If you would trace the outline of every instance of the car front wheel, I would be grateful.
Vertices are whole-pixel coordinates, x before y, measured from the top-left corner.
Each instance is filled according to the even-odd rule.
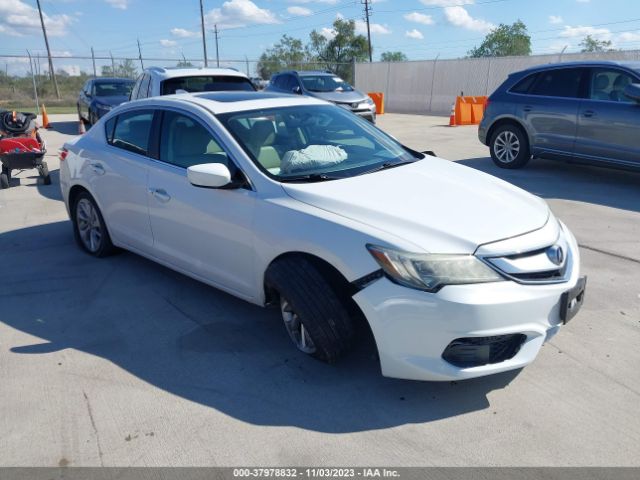
[[[313,263],[306,258],[294,257],[280,260],[270,267],[267,273],[267,283],[270,288],[276,291],[279,297],[280,310],[286,331],[298,350],[319,360],[329,363],[333,363],[350,349],[354,334],[354,325],[347,310],[332,287]]]
[[[490,143],[490,152],[492,159],[496,165],[502,168],[513,169],[520,168],[527,164],[531,157],[529,149],[528,139],[522,129],[515,125],[505,125],[498,128],[493,134]]]
[[[88,192],[81,192],[75,199],[72,212],[73,216],[74,235],[77,242],[81,248],[91,255],[98,257],[103,257],[113,253],[114,249],[102,215],[94,200]]]

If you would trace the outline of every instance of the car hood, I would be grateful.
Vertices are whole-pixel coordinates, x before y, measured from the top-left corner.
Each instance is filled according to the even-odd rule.
[[[344,91],[322,92],[310,92],[312,96],[328,101],[336,103],[352,103],[365,101],[368,97],[361,92],[357,90],[352,91]]]
[[[346,179],[312,183],[283,183],[283,189],[294,199],[386,232],[395,238],[413,244],[418,251],[445,253],[473,253],[478,246],[537,230],[544,226],[550,216],[546,202],[508,183],[482,172],[448,161],[432,157],[414,163]]]
[[[94,98],[95,102],[107,105],[114,106],[120,105],[120,104],[129,100],[129,96],[106,96],[102,97],[96,96]]]

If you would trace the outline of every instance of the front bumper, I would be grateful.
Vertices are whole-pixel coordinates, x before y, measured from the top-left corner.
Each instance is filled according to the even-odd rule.
[[[447,286],[436,293],[423,292],[398,285],[382,277],[353,296],[367,319],[376,340],[383,376],[415,380],[442,381],[465,379],[493,374],[524,367],[534,360],[544,342],[555,334],[563,323],[561,317],[561,296],[579,282],[579,256],[575,240],[571,238],[571,246],[575,261],[568,281],[554,284],[526,285],[510,281],[470,285]],[[449,345],[460,339],[487,337],[495,338],[501,336],[513,336],[522,340],[516,353],[507,360],[471,367],[457,366],[445,360],[443,354]]]
[[[375,110],[365,110],[363,111],[351,111],[355,114],[375,124],[376,120],[376,114]]]

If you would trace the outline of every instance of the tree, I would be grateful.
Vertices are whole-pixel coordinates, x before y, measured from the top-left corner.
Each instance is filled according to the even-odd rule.
[[[352,79],[352,70],[350,62],[354,61],[364,61],[368,60],[368,43],[366,37],[355,33],[355,21],[351,20],[336,19],[333,24],[332,34],[332,38],[328,38],[325,34],[313,30],[310,34],[310,42],[308,46],[308,50],[313,57],[326,68],[339,75],[349,81]]]
[[[193,63],[189,62],[191,61],[181,60],[183,61],[179,61],[176,66],[180,68],[189,68],[194,67]]]
[[[398,51],[394,52],[389,51],[387,52],[382,52],[380,60],[383,62],[396,62],[407,61],[408,59],[406,55],[402,52]]]
[[[609,40],[599,40],[594,38],[590,35],[587,35],[580,43],[579,45],[584,48],[580,51],[590,53],[597,52],[614,51],[614,49],[610,48],[613,43]]]
[[[308,53],[304,47],[301,40],[291,37],[285,34],[277,44],[263,52],[259,59],[257,66],[257,70],[262,79],[269,79],[273,73],[291,68],[301,68],[303,62],[308,61]]]
[[[469,57],[477,58],[482,57],[523,56],[527,56],[531,54],[531,40],[525,24],[520,19],[511,25],[501,24],[489,32],[479,47],[475,47],[468,52]]]
[[[115,69],[110,65],[103,65],[101,68],[101,75],[104,76],[134,78],[137,76],[137,67],[132,59],[125,59],[119,63],[115,64]]]

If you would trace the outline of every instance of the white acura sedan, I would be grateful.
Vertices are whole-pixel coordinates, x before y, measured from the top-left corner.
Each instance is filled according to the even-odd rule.
[[[323,361],[334,362],[357,341],[353,318],[365,316],[375,339],[383,375],[407,379],[444,380],[469,378],[520,368],[533,361],[544,341],[576,314],[584,299],[585,279],[579,276],[579,253],[575,238],[542,200],[496,178],[458,164],[415,152],[369,123],[338,107],[313,98],[248,92],[223,92],[161,97],[127,103],[107,114],[85,135],[67,143],[61,153],[60,181],[63,194],[79,246],[96,257],[104,257],[120,246],[253,303],[279,306],[286,331],[298,350]]]

